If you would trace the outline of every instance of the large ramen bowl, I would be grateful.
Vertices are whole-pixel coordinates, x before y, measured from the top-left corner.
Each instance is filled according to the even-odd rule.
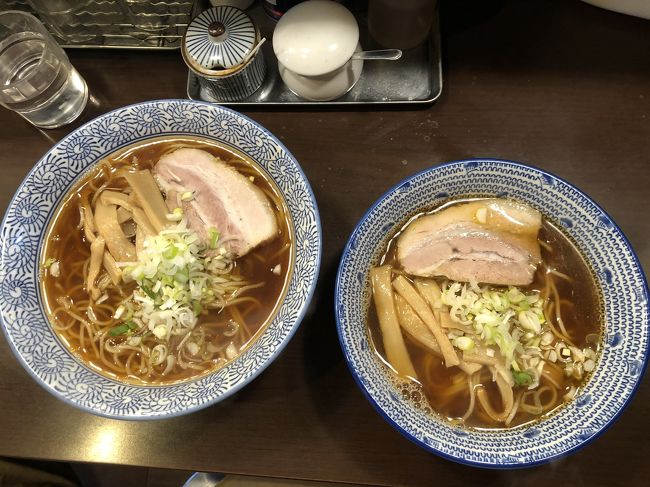
[[[490,468],[515,468],[543,463],[575,451],[595,438],[617,419],[636,391],[647,363],[649,330],[648,290],[642,269],[628,241],[609,216],[593,201],[574,186],[544,171],[513,162],[497,160],[466,160],[437,166],[404,180],[381,197],[363,217],[351,236],[342,257],[336,283],[336,313],[339,338],[350,369],[360,388],[382,417],[406,437],[430,452],[461,463]],[[369,269],[376,264],[390,236],[405,223],[407,217],[425,208],[431,208],[451,198],[469,195],[508,197],[527,203],[541,211],[546,218],[561,228],[575,242],[595,274],[594,278],[603,300],[604,337],[595,370],[575,399],[566,403],[549,416],[535,422],[508,429],[482,430],[454,426],[444,418],[425,412],[403,396],[390,380],[391,372],[373,350],[366,324],[366,314],[370,300]]]
[[[2,221],[0,259],[0,308],[4,333],[12,350],[33,378],[52,394],[70,404],[92,413],[113,418],[143,420],[181,415],[209,406],[233,394],[261,373],[279,354],[294,334],[305,312],[315,287],[321,255],[321,232],[318,210],[309,184],[297,161],[278,139],[254,121],[227,108],[189,100],[160,100],[124,107],[101,116],[76,130],[59,142],[37,163],[16,192]],[[85,172],[105,156],[119,149],[150,138],[177,134],[206,137],[248,155],[276,184],[285,199],[292,223],[296,242],[295,258],[291,276],[285,288],[285,296],[274,317],[254,343],[226,366],[208,375],[179,383],[157,386],[139,386],[118,382],[92,371],[73,355],[61,342],[46,319],[39,281],[38,264],[46,230],[60,201]]]

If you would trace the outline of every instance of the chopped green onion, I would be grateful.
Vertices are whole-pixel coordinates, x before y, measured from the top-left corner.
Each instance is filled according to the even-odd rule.
[[[181,208],[177,208],[169,214],[182,220],[176,225],[169,225],[157,235],[146,237],[137,256],[138,261],[124,266],[124,277],[133,280],[139,285],[133,292],[131,300],[123,303],[124,309],[119,319],[126,321],[111,330],[111,336],[125,334],[130,335],[134,330],[155,336],[157,341],[168,342],[172,336],[184,336],[194,329],[204,309],[215,306],[215,301],[221,304],[228,301],[237,289],[248,284],[243,278],[223,272],[230,264],[230,254],[215,256],[208,252],[213,245],[220,253],[218,246],[219,232],[213,228],[209,229],[206,238],[202,239],[188,228]],[[160,347],[155,362],[168,353]]]
[[[134,312],[133,308],[129,306],[127,309],[127,313],[125,317],[128,321],[129,320],[133,317],[134,313]]]
[[[460,336],[462,337],[458,337],[453,340],[453,345],[459,349],[463,351],[467,351],[473,349],[474,347],[474,342],[471,338],[464,336]]]
[[[60,265],[59,261],[53,258],[49,258],[45,261],[43,266],[45,270],[49,270],[49,274],[54,277],[59,277],[60,273]]]
[[[535,292],[527,295],[517,288],[512,286],[507,289],[450,282],[443,286],[441,299],[444,304],[450,307],[451,319],[466,326],[470,325],[483,344],[489,346],[496,345],[507,363],[511,363],[517,354],[523,353],[523,346],[538,347],[543,325],[546,321],[543,312],[543,302],[539,298],[539,293]],[[522,362],[525,368],[530,367],[526,362]]]
[[[140,287],[145,294],[153,300],[157,299],[156,298],[156,297],[152,290],[151,290],[147,287],[143,285],[140,286]]]
[[[179,222],[182,220],[183,216],[183,212],[182,208],[178,207],[177,207],[172,211],[173,212],[166,215],[166,219],[169,221],[175,222]]]
[[[541,330],[541,325],[539,317],[533,310],[519,312],[518,317],[519,323],[521,327],[530,332],[537,334],[539,334]]]
[[[138,325],[134,321],[130,320],[112,328],[108,333],[109,336],[113,337],[121,335],[137,329]]]
[[[152,366],[160,365],[162,363],[166,360],[168,354],[168,350],[166,346],[162,344],[157,344],[152,350],[150,356],[150,362]]]
[[[170,245],[163,253],[164,258],[169,260],[175,258],[178,253],[178,248],[174,245]]]
[[[125,324],[120,325],[112,328],[108,333],[109,336],[114,337],[127,333],[130,329],[129,325]]]
[[[186,191],[182,193],[181,198],[182,201],[191,201],[194,197],[194,191]]]
[[[126,309],[124,305],[119,305],[115,312],[113,316],[114,319],[118,319],[122,316]]]
[[[208,233],[210,241],[210,249],[215,249],[217,248],[217,244],[220,234],[215,228],[212,227],[208,229]]]
[[[513,369],[512,374],[516,386],[527,386],[531,384],[533,379],[531,375],[527,372],[523,371],[514,371]]]
[[[189,270],[186,268],[182,268],[175,274],[174,279],[180,283],[184,284],[188,282],[189,280]]]

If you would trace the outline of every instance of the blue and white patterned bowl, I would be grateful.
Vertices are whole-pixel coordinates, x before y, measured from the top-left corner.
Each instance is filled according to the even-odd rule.
[[[35,166],[18,189],[5,215],[0,232],[0,310],[3,330],[11,348],[23,366],[45,389],[66,402],[89,412],[113,418],[141,420],[175,416],[195,411],[225,399],[251,381],[275,359],[289,341],[298,327],[313,293],[318,274],[322,249],[320,221],[317,206],[309,184],[298,163],[280,141],[254,121],[229,109],[205,103],[186,100],[160,100],[125,107],[106,114],[77,129],[54,146]],[[123,147],[148,138],[174,134],[203,136],[233,147],[247,154],[267,172],[283,193],[292,219],[297,243],[295,265],[285,299],[276,316],[256,342],[225,368],[194,381],[166,386],[132,386],[111,380],[87,368],[64,347],[53,332],[44,314],[38,279],[38,264],[42,240],[54,211],[66,193],[85,171],[102,158]]]
[[[616,419],[629,402],[637,388],[647,364],[649,332],[648,288],[642,269],[627,239],[606,213],[586,195],[570,184],[544,171],[517,163],[497,160],[468,160],[445,164],[429,169],[403,181],[383,195],[363,217],[351,236],[342,256],[336,283],[336,314],[339,337],[349,368],[362,391],[384,419],[409,439],[427,450],[454,461],[483,467],[514,468],[543,463],[575,451],[596,437]],[[510,197],[531,204],[552,221],[558,223],[577,244],[596,273],[596,280],[604,299],[605,341],[595,371],[580,395],[549,418],[532,424],[501,431],[477,431],[455,427],[445,420],[426,413],[407,400],[391,385],[390,372],[373,351],[365,325],[370,293],[368,272],[370,266],[377,262],[389,236],[405,223],[405,218],[420,209],[434,206],[449,198],[471,194]]]

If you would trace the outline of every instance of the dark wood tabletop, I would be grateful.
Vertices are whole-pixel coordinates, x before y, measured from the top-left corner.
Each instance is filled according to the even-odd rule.
[[[542,485],[646,485],[650,476],[650,387],[646,378],[622,417],[594,442],[573,455],[547,465],[521,471],[488,471],[462,466],[432,455],[405,439],[376,413],[352,380],[340,350],[333,311],[334,280],[341,252],[356,222],[383,192],[406,176],[442,162],[477,156],[511,159],[542,167],[577,185],[606,209],[630,240],[647,272],[650,267],[650,223],[647,200],[650,195],[650,21],[598,9],[577,0],[449,0],[441,6],[445,89],[435,105],[369,109],[281,110],[246,109],[245,113],[280,137],[302,166],[311,183],[320,209],[325,244],[319,282],[311,307],[295,337],[273,364],[233,398],[185,417],[149,422],[125,422],[93,416],[55,399],[29,377],[0,338],[0,456],[120,464],[387,485]],[[0,109],[0,208],[3,212],[26,173],[51,146],[88,118],[121,106],[145,100],[186,97],[187,72],[179,52],[75,50],[68,54],[91,88],[93,105],[80,121],[59,130],[39,131],[8,110]]]

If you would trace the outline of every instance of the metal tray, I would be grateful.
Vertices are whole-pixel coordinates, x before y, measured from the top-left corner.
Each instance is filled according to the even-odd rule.
[[[430,104],[438,98],[442,90],[442,73],[439,24],[437,13],[428,40],[418,47],[404,51],[402,58],[397,61],[366,61],[360,78],[354,87],[344,97],[331,101],[318,102],[301,99],[286,87],[278,73],[277,62],[272,46],[272,34],[275,23],[258,4],[248,12],[259,27],[263,36],[268,39],[262,47],[267,64],[267,75],[263,84],[252,96],[236,102],[227,102],[212,98],[208,93],[202,93],[196,75],[189,70],[187,85],[187,94],[190,99],[207,101],[232,106],[278,106],[282,105],[311,106],[377,104]],[[366,11],[354,12],[359,23],[361,42],[364,50],[383,48],[373,41],[368,32]]]
[[[87,0],[80,2],[72,11],[54,12],[43,11],[20,0],[0,0],[0,11],[5,7],[10,9],[18,7],[35,15],[41,20],[62,47],[67,49],[90,48],[165,50],[179,49],[184,34],[188,24],[193,17],[210,4],[205,0],[157,0],[153,2],[142,0]]]

